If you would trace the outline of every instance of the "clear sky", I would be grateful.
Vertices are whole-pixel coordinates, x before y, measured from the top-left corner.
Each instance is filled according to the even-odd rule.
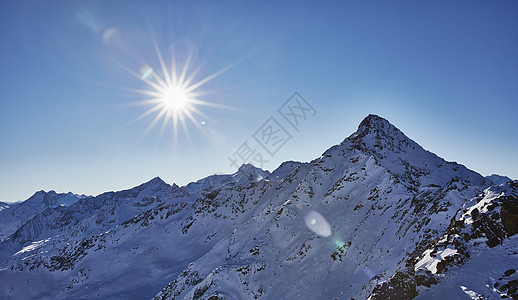
[[[158,175],[168,183],[184,184],[211,174],[235,172],[228,158],[237,159],[236,152],[245,142],[266,160],[263,168],[272,170],[285,160],[309,161],[356,130],[358,124],[369,112],[383,116],[425,148],[450,161],[456,161],[484,175],[496,173],[518,179],[518,1],[292,1],[20,1],[2,0],[0,6],[0,201],[22,201],[39,189],[90,194],[133,187]],[[153,81],[162,74],[153,39],[170,70],[173,56],[179,71],[192,54],[186,78],[198,69],[192,84],[216,73],[213,79],[196,88],[197,98],[212,106],[195,103],[191,105],[203,114],[193,114],[197,124],[187,118],[185,128],[179,124],[176,136],[171,121],[161,131],[163,118],[152,129],[147,130],[160,110],[138,119],[152,104],[134,104],[150,98],[134,90],[160,91],[146,84],[142,78]],[[277,111],[296,90],[313,108],[295,130]],[[254,135],[272,116],[292,137],[284,143],[279,137],[272,156],[254,139]]]

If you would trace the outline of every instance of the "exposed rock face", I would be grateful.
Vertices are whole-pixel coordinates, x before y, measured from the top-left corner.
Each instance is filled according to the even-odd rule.
[[[514,282],[505,278],[514,274],[513,269],[502,271],[506,266],[506,262],[500,262],[498,256],[504,252],[504,258],[516,262],[517,251],[515,234],[517,222],[512,212],[516,210],[516,202],[518,194],[518,181],[503,184],[486,189],[482,194],[464,205],[452,220],[445,233],[442,237],[431,241],[428,246],[417,250],[407,261],[407,265],[410,271],[399,271],[387,281],[380,284],[375,288],[372,297],[378,299],[396,297],[402,293],[418,295],[419,289],[431,294],[435,284],[447,284],[452,281],[444,278],[450,278],[459,273],[469,277],[472,268],[470,264],[477,264],[477,259],[481,260],[480,264],[482,268],[486,262],[479,257],[495,256],[490,268],[497,266],[495,273],[503,272],[503,276],[496,280],[492,279],[490,290],[481,289],[478,294],[481,298],[496,296],[517,298],[516,290],[513,286]],[[500,248],[491,253],[491,248]],[[406,285],[400,285],[403,278]]]
[[[511,236],[518,233],[518,198],[515,194],[508,196],[503,196],[501,200],[501,221],[504,229],[509,236]],[[514,190],[518,189],[518,182],[514,181],[509,183],[509,184]]]

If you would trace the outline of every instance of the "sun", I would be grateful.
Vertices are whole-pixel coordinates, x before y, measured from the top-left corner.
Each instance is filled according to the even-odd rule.
[[[140,72],[136,72],[119,63],[119,65],[147,85],[147,89],[128,89],[135,92],[148,97],[143,100],[134,103],[151,107],[133,120],[139,120],[151,115],[155,115],[144,132],[150,131],[157,123],[161,122],[160,135],[161,137],[166,128],[172,127],[174,140],[177,141],[179,124],[181,124],[185,132],[189,135],[188,128],[188,122],[193,124],[202,131],[208,117],[199,108],[203,106],[208,106],[222,108],[227,108],[222,105],[200,99],[200,97],[209,93],[199,90],[203,85],[217,77],[235,65],[230,65],[210,75],[198,80],[196,78],[202,67],[198,66],[191,72],[189,72],[193,55],[191,51],[182,67],[178,66],[173,51],[171,55],[171,63],[167,66],[155,40],[153,39],[156,53],[160,67],[159,73],[147,64],[140,68]],[[197,117],[203,117],[202,121],[198,121]]]
[[[182,110],[187,108],[190,99],[188,93],[183,89],[179,87],[172,87],[163,90],[162,97],[163,103],[166,109],[172,112],[182,111]]]

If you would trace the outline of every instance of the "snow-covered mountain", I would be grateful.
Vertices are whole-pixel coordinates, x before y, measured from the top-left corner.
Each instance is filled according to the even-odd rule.
[[[69,206],[52,206],[35,214],[0,243],[0,298],[93,298],[114,299],[125,298],[188,299],[297,299],[436,298],[444,295],[454,298],[517,296],[517,284],[518,181],[504,181],[502,176],[484,177],[456,163],[446,161],[424,149],[383,118],[370,114],[361,123],[356,132],[309,163],[286,162],[270,173],[249,165],[242,166],[235,174],[210,176],[182,187],[167,184],[158,178],[126,191],[110,192],[91,198],[82,199]]]
[[[212,175],[199,180],[195,182],[189,184],[181,188],[189,194],[197,194],[201,192],[209,192],[217,188],[227,188],[231,187],[235,185],[245,185],[251,182],[258,181],[267,177],[270,173],[267,171],[257,168],[250,164],[245,164],[240,167],[236,173],[232,174]]]
[[[505,183],[509,181],[512,181],[512,179],[506,176],[496,175],[498,174],[493,174],[485,177],[493,182],[493,184],[497,185]]]
[[[11,204],[4,203],[0,203],[0,241],[12,234],[22,225],[36,215],[49,208],[54,208],[58,206],[69,206],[81,199],[87,198],[90,196],[82,195],[78,195],[70,193],[57,193],[54,191],[44,192],[46,191],[39,191],[24,202]]]

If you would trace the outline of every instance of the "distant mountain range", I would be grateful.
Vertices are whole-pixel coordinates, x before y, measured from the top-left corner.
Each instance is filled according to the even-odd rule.
[[[106,193],[93,197],[40,191],[27,200],[18,204],[0,203],[0,299],[143,299],[345,299],[481,299],[518,298],[518,182],[499,175],[485,177],[459,164],[447,161],[424,149],[383,118],[370,114],[360,124],[357,131],[309,163],[286,161],[271,173],[245,164],[235,174],[210,176],[182,187],[167,184],[158,177],[132,189]]]

